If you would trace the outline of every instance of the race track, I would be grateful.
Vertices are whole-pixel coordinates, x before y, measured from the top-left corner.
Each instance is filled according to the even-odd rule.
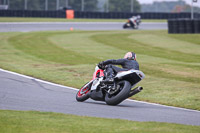
[[[117,106],[108,106],[103,102],[99,102],[91,100],[88,100],[84,102],[77,102],[75,98],[76,92],[77,94],[77,89],[72,88],[59,85],[39,80],[34,78],[21,75],[11,72],[0,69],[0,109],[13,110],[29,110],[42,111],[55,112],[78,115],[83,116],[91,116],[107,118],[117,118],[136,121],[154,121],[161,122],[176,123],[190,125],[200,125],[200,111],[186,109],[166,106],[157,104],[153,104],[131,100],[127,100],[123,102]],[[16,23],[0,23],[0,32],[19,32],[42,31],[69,30],[73,27],[74,30],[125,30],[121,28],[124,23],[116,22],[83,22],[85,23],[77,22],[58,22],[54,23],[50,22],[43,22],[39,23],[33,22],[18,22]],[[156,30],[167,29],[167,23],[147,23],[143,22],[140,26],[139,30]]]
[[[64,86],[53,84],[48,82],[25,76],[10,72],[0,69],[0,109],[15,110],[29,110],[40,111],[55,112],[85,116],[90,116],[108,118],[116,118],[137,121],[152,121],[163,122],[184,124],[191,125],[200,125],[200,111],[191,110],[185,109],[154,104],[130,100],[126,100],[117,106],[108,106],[103,102],[99,102],[91,100],[88,100],[84,102],[77,102],[75,98],[76,92],[77,94],[77,89],[69,88]]]
[[[0,32],[21,32],[40,31],[52,31],[59,30],[66,31],[71,29],[69,28],[73,28],[73,30],[124,30],[122,27],[124,23],[120,22],[12,22],[8,23],[0,23]],[[140,26],[139,25],[139,30],[160,30],[167,29],[167,23],[146,22],[142,22]],[[128,30],[133,30],[131,29],[125,29]]]

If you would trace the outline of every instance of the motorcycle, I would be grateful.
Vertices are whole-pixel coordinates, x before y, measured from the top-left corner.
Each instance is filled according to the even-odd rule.
[[[97,101],[103,101],[107,103],[105,104],[112,105],[117,105],[126,99],[140,92],[143,88],[139,86],[132,90],[131,88],[133,88],[139,82],[146,77],[142,71],[132,69],[127,71],[118,72],[114,77],[114,82],[112,83],[106,83],[104,82],[105,76],[106,75],[104,70],[98,67],[98,65],[97,65],[94,72],[92,80],[87,83],[78,91],[76,95],[76,99],[78,102],[82,102],[90,98]]]
[[[141,22],[141,21],[140,17],[131,17],[133,18],[129,18],[128,20],[123,26],[124,30],[126,28],[129,28],[138,29],[139,25]]]

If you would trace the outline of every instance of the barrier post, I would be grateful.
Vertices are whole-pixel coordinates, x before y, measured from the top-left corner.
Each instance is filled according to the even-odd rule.
[[[66,10],[66,19],[74,19],[74,10]]]

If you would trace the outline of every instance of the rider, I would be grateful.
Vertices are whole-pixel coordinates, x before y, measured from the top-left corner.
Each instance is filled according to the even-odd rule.
[[[138,28],[138,22],[137,24],[138,19],[137,16],[131,16],[133,17],[129,18],[130,25],[134,28]]]
[[[137,15],[137,20],[136,21],[138,26],[141,22],[141,16],[139,15]]]
[[[126,71],[132,69],[139,70],[139,65],[137,61],[136,60],[136,54],[133,52],[129,52],[127,53],[126,53],[123,59],[116,59],[118,60],[111,59],[104,61],[103,61],[98,64],[99,68],[107,70],[106,71],[106,75],[105,73],[106,79],[102,82],[106,82],[111,83],[114,81],[113,77],[114,75],[112,74],[117,73],[121,71]],[[115,65],[121,65],[122,67],[122,68],[114,66]]]

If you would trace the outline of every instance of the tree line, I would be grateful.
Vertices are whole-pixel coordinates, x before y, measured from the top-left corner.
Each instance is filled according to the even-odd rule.
[[[191,10],[191,5],[187,4],[186,2],[182,0],[177,0],[179,1],[156,1],[151,4],[143,4],[142,7],[142,11],[145,12],[173,12],[177,13],[182,12],[190,12]],[[200,12],[200,8],[198,7],[194,7],[194,12]]]
[[[99,3],[103,4],[103,11],[107,11],[112,12],[140,12],[141,8],[141,7],[138,1],[136,0],[6,0],[9,1],[9,9],[16,10],[25,10],[23,9],[32,10],[60,10],[64,8],[65,7],[74,9],[76,11],[82,11],[84,8],[84,11],[102,11],[102,10],[99,9]],[[2,1],[2,4],[4,0],[0,0],[0,4]],[[83,5],[84,3],[84,7]]]

